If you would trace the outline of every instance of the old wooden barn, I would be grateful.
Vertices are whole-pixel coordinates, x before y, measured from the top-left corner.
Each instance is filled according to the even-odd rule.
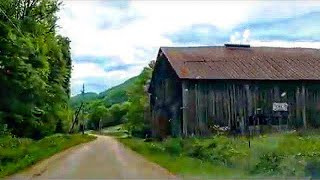
[[[207,135],[211,134],[211,127],[223,127],[228,128],[233,132],[243,133],[249,131],[258,132],[270,130],[279,130],[291,128],[318,128],[320,124],[320,51],[316,49],[294,48],[252,47],[248,45],[236,45],[228,44],[224,46],[208,47],[163,47],[159,49],[155,66],[149,88],[151,112],[152,116],[152,130],[153,136],[178,136]]]

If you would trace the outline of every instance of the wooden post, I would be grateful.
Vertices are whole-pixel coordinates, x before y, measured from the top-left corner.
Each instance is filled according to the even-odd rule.
[[[304,84],[303,83],[301,92],[302,106],[302,115],[303,123],[305,130],[307,127],[306,112],[306,95],[305,91],[306,91]]]
[[[187,85],[185,81],[182,81],[182,102],[183,108],[182,106],[183,113],[182,118],[183,128],[183,132],[182,132],[184,136],[187,136],[188,135],[187,128],[187,124],[188,120],[187,122],[188,115],[187,111],[188,101],[188,90],[189,92]]]

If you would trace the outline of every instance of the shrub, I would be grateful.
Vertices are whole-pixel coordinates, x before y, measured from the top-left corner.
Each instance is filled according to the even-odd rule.
[[[165,152],[163,151],[167,150],[158,143],[150,143],[150,144],[149,148],[150,152],[154,153]]]
[[[183,144],[182,139],[178,138],[170,138],[166,140],[165,140],[164,144],[165,150],[169,153],[173,155],[180,155],[182,152],[183,148]]]
[[[256,174],[260,174],[275,175],[280,174],[281,171],[279,167],[280,167],[280,163],[283,158],[283,156],[275,153],[276,152],[270,152],[265,154],[260,157],[260,160],[256,165],[252,171],[252,173]]]
[[[282,161],[281,161],[279,165],[280,173],[281,175],[290,176],[299,176],[301,177],[305,175],[304,168],[306,164],[306,160],[305,162],[304,158],[295,156],[286,156],[288,157],[284,157]]]

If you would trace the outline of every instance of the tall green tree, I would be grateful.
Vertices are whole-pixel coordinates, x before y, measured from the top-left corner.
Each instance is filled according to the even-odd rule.
[[[1,115],[0,124],[7,125],[9,130],[14,134],[18,136],[25,136],[35,138],[39,138],[54,132],[58,124],[66,119],[68,112],[68,102],[70,91],[71,61],[70,48],[70,43],[69,39],[56,34],[57,20],[56,12],[57,13],[61,4],[55,0],[0,0],[0,100],[0,109]]]
[[[127,91],[129,99],[130,105],[128,109],[128,112],[126,116],[127,121],[125,124],[126,128],[134,135],[139,136],[143,136],[146,131],[150,129],[150,119],[146,118],[145,115],[147,113],[149,105],[148,97],[148,93],[146,91],[146,86],[148,82],[151,78],[152,72],[152,67],[154,66],[149,65],[149,67],[145,67],[139,76],[138,80],[135,84],[133,88],[129,89]]]

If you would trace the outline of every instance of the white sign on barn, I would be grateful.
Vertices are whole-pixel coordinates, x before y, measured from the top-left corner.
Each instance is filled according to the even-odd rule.
[[[288,104],[286,103],[273,103],[273,111],[288,111]]]

